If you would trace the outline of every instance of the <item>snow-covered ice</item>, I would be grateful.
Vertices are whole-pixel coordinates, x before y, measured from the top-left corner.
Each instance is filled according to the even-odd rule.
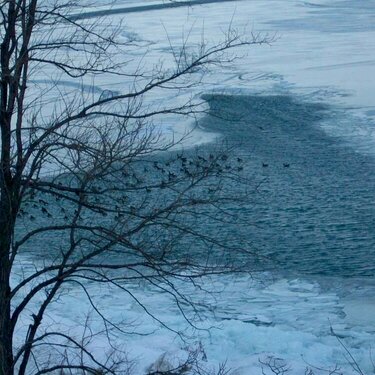
[[[144,57],[144,49],[135,49],[129,52],[136,64],[142,57],[143,65],[149,66],[163,60],[166,68],[172,60],[171,45],[178,49],[186,40],[194,46],[203,39],[210,44],[220,40],[229,25],[248,35],[252,32],[268,35],[274,41],[269,45],[256,46],[234,52],[241,57],[225,70],[221,67],[205,77],[205,85],[178,96],[181,101],[209,90],[269,95],[274,94],[292,94],[301,99],[327,102],[339,111],[345,111],[345,117],[321,124],[329,134],[347,139],[362,152],[374,153],[375,147],[374,125],[375,117],[375,107],[372,93],[375,85],[375,33],[373,21],[375,14],[373,0],[359,2],[318,0],[312,2],[275,0],[269,1],[256,0],[252,1],[241,0],[237,1],[219,1],[213,4],[199,5],[139,12],[111,14],[106,22],[114,27],[123,20],[123,35],[131,35],[138,41],[148,45],[148,53]],[[126,9],[135,5],[135,1],[89,1],[83,13],[98,9],[105,13],[106,9]],[[121,92],[127,82],[104,76],[94,84]],[[174,131],[178,134],[184,134],[189,127],[186,122],[181,123],[175,117],[163,123],[167,133]],[[189,136],[192,144],[212,140],[214,135],[206,134],[198,130]],[[163,93],[163,100],[176,99],[174,94]],[[150,1],[141,5],[169,3],[160,1]]]
[[[308,280],[301,278],[290,279],[282,277],[276,279],[270,274],[253,274],[252,277],[211,277],[204,280],[205,287],[217,293],[212,295],[191,287],[180,285],[182,291],[199,303],[203,301],[208,310],[202,307],[199,317],[192,313],[187,315],[199,329],[193,329],[180,314],[176,305],[167,295],[138,284],[128,286],[129,290],[159,319],[173,330],[181,332],[183,337],[178,336],[174,331],[167,330],[149,316],[129,295],[107,287],[93,289],[93,299],[107,318],[114,322],[127,322],[126,329],[129,333],[114,333],[112,344],[118,345],[135,362],[134,369],[136,374],[145,373],[146,369],[164,355],[172,362],[185,359],[189,348],[203,347],[204,355],[203,367],[217,369],[223,361],[237,375],[262,374],[262,366],[260,361],[265,363],[270,358],[279,358],[290,368],[290,374],[302,374],[308,366],[318,374],[323,374],[337,366],[346,374],[354,373],[347,354],[340,341],[348,348],[365,373],[372,372],[371,351],[373,342],[375,321],[374,307],[365,296],[373,294],[374,283],[361,280],[340,284],[340,288],[333,286],[339,280]],[[84,329],[83,325],[89,312],[92,332],[101,331],[101,320],[92,310],[83,293],[73,287],[68,289],[62,299],[55,303],[44,321],[45,326],[53,324],[54,330],[58,327],[64,331],[73,333],[78,336]],[[104,336],[99,335],[90,342],[90,348],[100,356],[106,351]],[[357,309],[360,298],[367,301],[362,307],[369,310],[365,315]],[[353,288],[362,289],[353,301]],[[267,374],[268,368],[263,365]]]

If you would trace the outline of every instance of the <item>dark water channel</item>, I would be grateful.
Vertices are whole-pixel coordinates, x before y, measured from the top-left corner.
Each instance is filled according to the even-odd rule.
[[[248,227],[237,229],[250,239],[259,253],[269,255],[281,269],[297,273],[333,276],[373,276],[375,271],[375,162],[373,158],[356,152],[337,138],[326,135],[319,126],[319,122],[332,115],[328,107],[321,104],[299,103],[286,96],[232,96],[219,95],[204,97],[209,103],[212,116],[207,116],[201,123],[206,130],[221,133],[228,142],[236,147],[236,151],[246,162],[245,172],[259,187],[252,203],[237,210],[236,214],[248,222]]]

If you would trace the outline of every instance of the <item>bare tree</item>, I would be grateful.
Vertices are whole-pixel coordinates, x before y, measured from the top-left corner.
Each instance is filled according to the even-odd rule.
[[[105,332],[125,329],[104,316],[91,297],[90,286],[94,283],[110,285],[129,295],[153,317],[160,320],[144,303],[131,293],[128,285],[140,280],[173,297],[182,314],[186,305],[195,306],[191,300],[178,289],[176,280],[197,284],[204,275],[229,272],[235,270],[225,255],[230,251],[232,260],[236,252],[243,260],[237,264],[239,270],[249,256],[245,247],[230,243],[194,224],[207,220],[219,220],[214,210],[222,210],[233,201],[233,191],[241,181],[237,174],[242,168],[238,159],[230,164],[228,154],[222,151],[214,153],[168,153],[180,140],[164,140],[153,119],[170,114],[193,116],[203,109],[198,101],[189,100],[181,104],[167,103],[151,105],[153,96],[163,97],[165,92],[186,90],[199,82],[203,72],[210,66],[230,62],[233,57],[228,52],[231,48],[267,42],[256,35],[244,40],[230,28],[220,43],[209,46],[204,41],[192,51],[185,44],[179,49],[171,49],[174,65],[166,70],[159,64],[148,70],[126,60],[128,49],[141,47],[134,40],[121,38],[117,29],[106,27],[104,22],[77,16],[78,3],[66,0],[2,0],[0,4],[1,71],[0,124],[1,128],[0,203],[0,375],[18,374],[77,373],[95,374],[120,372],[121,361],[115,354],[106,361],[99,360],[90,352],[88,343],[92,334],[87,327],[80,339],[42,323],[53,301],[61,297],[66,285],[75,285],[82,289],[95,312],[102,319]],[[107,74],[131,83],[124,92],[83,90],[84,82],[94,82],[95,77]],[[26,254],[43,260],[32,267],[16,268]],[[75,81],[78,89],[67,92],[58,85],[65,80]],[[56,78],[54,82],[46,82],[36,79],[41,71]],[[38,350],[48,350],[51,354],[48,360],[37,355]],[[17,268],[22,274],[15,274]]]

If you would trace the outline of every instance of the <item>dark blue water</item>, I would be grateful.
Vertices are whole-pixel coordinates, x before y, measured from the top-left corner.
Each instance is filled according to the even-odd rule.
[[[191,205],[173,210],[173,215],[163,216],[128,238],[154,257],[165,256],[165,249],[173,248],[168,254],[173,261],[177,256],[183,259],[195,258],[199,263],[203,253],[204,261],[240,260],[250,271],[270,269],[297,275],[318,275],[346,277],[375,276],[375,160],[370,156],[358,153],[340,140],[329,136],[321,130],[320,121],[336,121],[334,113],[327,105],[299,102],[288,96],[249,96],[214,95],[204,97],[209,102],[211,114],[202,119],[201,125],[207,130],[222,134],[219,144],[202,145],[198,150],[186,150],[187,160],[179,155],[182,151],[150,155],[150,160],[140,159],[120,168],[108,181],[98,181],[98,187],[109,186],[114,182],[123,189],[101,195],[102,204],[109,208],[118,204],[123,212],[120,219],[116,214],[82,213],[82,222],[97,223],[109,228],[121,221],[125,234],[140,220],[132,213],[135,209],[141,217],[146,217],[177,199],[190,178],[185,169],[200,168],[210,162],[210,157],[229,147],[228,158],[220,159],[220,168],[238,173],[246,179],[246,187],[232,179],[219,181],[226,195],[235,198],[248,188],[249,194],[246,200],[221,207],[206,205]],[[25,214],[20,217],[18,231],[20,235],[26,230],[49,225],[52,216],[56,223],[65,224],[73,215],[75,206],[42,193],[24,207]],[[23,251],[36,257],[57,256],[69,242],[68,232],[43,232],[27,244]],[[210,191],[220,177],[214,174],[188,193],[193,197],[210,199]],[[105,252],[113,260],[139,256],[127,248],[120,250],[114,248],[112,253]],[[182,182],[166,188],[170,180],[182,176]],[[254,253],[243,258],[242,248]],[[223,209],[231,215],[223,214]]]
[[[245,228],[238,226],[238,236],[247,236],[258,253],[269,256],[280,269],[301,274],[309,274],[337,276],[373,276],[375,272],[375,164],[374,158],[357,153],[337,138],[330,137],[321,130],[319,123],[331,116],[329,108],[323,104],[300,103],[287,96],[233,96],[218,95],[205,97],[209,104],[212,116],[207,116],[202,122],[202,126],[209,131],[219,132],[246,162],[245,172],[255,186],[259,187],[248,204],[234,212],[249,224]],[[336,121],[332,116],[329,121]]]

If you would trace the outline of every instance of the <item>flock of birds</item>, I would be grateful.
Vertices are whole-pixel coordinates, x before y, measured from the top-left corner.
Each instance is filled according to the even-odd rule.
[[[284,168],[288,168],[290,167],[290,163],[285,163],[284,161],[283,166]],[[262,166],[263,168],[267,168],[269,165],[268,163],[262,162]]]
[[[199,155],[194,159],[189,159],[182,154],[177,154],[175,161],[180,161],[180,172],[191,178],[195,172],[190,168],[207,168],[210,166],[214,166],[218,172],[222,172],[225,170],[232,170],[243,171],[243,160],[240,156],[235,159],[236,163],[235,167],[229,164],[229,155],[224,154],[217,156],[210,154],[206,157]],[[152,165],[155,170],[167,175],[167,181],[163,181],[160,186],[161,188],[166,187],[168,183],[178,180],[178,174],[177,170],[172,171],[168,168],[173,162],[169,161],[164,163],[154,161]],[[52,214],[47,210],[48,203],[40,198],[38,201],[33,203],[32,207],[36,209],[40,209],[43,214],[49,218],[52,218]],[[265,162],[262,162],[262,168],[269,168],[269,163]],[[291,163],[283,162],[283,168],[289,168]],[[19,216],[22,216],[26,214],[25,209],[20,209]],[[37,219],[33,214],[29,216],[30,221],[35,221]],[[66,213],[63,207],[61,207],[61,211],[65,215],[65,219],[67,219]],[[149,170],[144,167],[145,174]],[[152,191],[149,187],[146,191]]]

